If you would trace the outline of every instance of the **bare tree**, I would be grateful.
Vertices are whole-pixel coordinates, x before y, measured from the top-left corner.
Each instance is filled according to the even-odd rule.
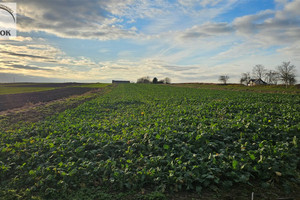
[[[265,76],[266,78],[266,82],[269,84],[273,84],[277,85],[277,83],[279,79],[279,74],[278,72],[273,70],[268,70],[270,71],[266,72]]]
[[[256,79],[261,79],[265,76],[266,70],[264,66],[259,64],[255,66],[254,66],[252,71],[253,77],[258,78]]]
[[[295,66],[290,64],[290,62],[283,62],[282,65],[278,66],[278,71],[280,80],[287,86],[288,85],[292,85],[296,83],[295,75],[296,71]]]
[[[171,79],[167,77],[164,79],[164,83],[166,84],[170,84],[171,83]]]
[[[149,77],[147,76],[148,77],[143,77],[138,79],[137,82],[138,83],[150,83],[151,82]]]
[[[248,73],[242,73],[242,76],[240,80],[240,83],[243,84],[247,85],[249,82],[251,78],[250,76],[250,72],[246,72]]]
[[[219,81],[224,82],[222,83],[226,85],[229,78],[229,76],[225,75],[223,75],[219,77]]]
[[[295,76],[291,77],[290,77],[289,81],[289,85],[293,85],[296,84],[297,80],[296,82]]]

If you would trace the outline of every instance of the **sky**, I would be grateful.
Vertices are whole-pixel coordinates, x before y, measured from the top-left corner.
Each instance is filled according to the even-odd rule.
[[[212,82],[217,83],[220,75],[229,75],[229,83],[238,83],[243,72],[251,72],[254,66],[260,64],[269,70],[274,70],[284,62],[289,61],[296,66],[296,78],[300,83],[300,0],[121,0],[87,0],[83,1],[75,0],[5,0],[0,2],[17,2],[17,37],[4,40],[0,40],[0,82],[110,82],[114,80],[128,80],[135,82],[138,78],[146,76],[162,79],[169,77],[173,83],[192,82]]]

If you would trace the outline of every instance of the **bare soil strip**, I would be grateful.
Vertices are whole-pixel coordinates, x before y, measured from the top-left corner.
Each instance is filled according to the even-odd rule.
[[[111,91],[112,86],[107,86],[107,87],[95,89],[87,88],[91,90],[81,95],[73,95],[68,97],[61,98],[57,100],[53,100],[49,102],[41,102],[34,104],[28,104],[20,108],[17,108],[0,112],[0,131],[3,130],[13,129],[18,127],[22,124],[30,123],[39,121],[44,119],[52,115],[57,114],[65,110],[74,108],[85,102],[93,99],[99,96]]]
[[[22,107],[26,105],[27,104],[35,104],[41,102],[48,102],[72,96],[73,95],[80,95],[90,91],[94,90],[93,88],[77,87],[65,87],[67,88],[62,88],[53,90],[37,92],[24,93],[14,94],[0,95],[0,112],[3,111]]]

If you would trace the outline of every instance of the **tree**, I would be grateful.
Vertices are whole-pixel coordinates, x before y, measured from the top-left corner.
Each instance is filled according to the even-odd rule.
[[[269,70],[265,75],[266,79],[266,82],[269,84],[274,84],[276,85],[279,79],[279,73],[273,70]]]
[[[164,79],[164,83],[166,84],[170,84],[171,83],[171,79],[167,77]]]
[[[296,84],[297,80],[296,82],[295,76],[291,77],[290,77],[289,81],[289,85],[293,85]]]
[[[247,85],[249,82],[251,78],[250,76],[250,72],[246,72],[248,73],[242,73],[242,76],[240,80],[240,83],[243,84]]]
[[[225,86],[229,78],[229,76],[225,75],[223,75],[219,77],[219,81],[223,82],[224,85],[225,83]]]
[[[283,62],[282,65],[278,66],[279,79],[287,86],[288,85],[292,85],[296,83],[295,75],[296,71],[295,66],[290,64],[290,62]]]
[[[152,82],[153,84],[157,84],[158,83],[158,79],[155,77],[154,77]]]
[[[253,77],[258,78],[256,79],[261,79],[265,76],[266,70],[264,66],[259,64],[259,65],[254,66],[252,71]]]
[[[138,83],[150,83],[151,82],[149,77],[147,76],[148,77],[143,77],[138,79],[137,82]]]

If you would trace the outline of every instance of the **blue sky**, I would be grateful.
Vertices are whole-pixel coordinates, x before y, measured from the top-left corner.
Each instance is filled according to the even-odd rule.
[[[243,72],[251,72],[253,67],[258,64],[264,65],[267,70],[274,70],[284,61],[289,61],[296,66],[298,82],[300,78],[300,0],[149,0],[89,0],[85,1],[63,0],[17,0],[1,2],[17,2],[17,31],[18,37],[7,40],[0,40],[0,82],[23,81],[55,82],[59,81],[93,82],[109,82],[113,79],[118,79],[134,81],[143,76],[156,77],[160,79],[167,77],[171,78],[172,82],[218,82],[219,75],[226,75],[230,77],[229,82],[238,83]]]

